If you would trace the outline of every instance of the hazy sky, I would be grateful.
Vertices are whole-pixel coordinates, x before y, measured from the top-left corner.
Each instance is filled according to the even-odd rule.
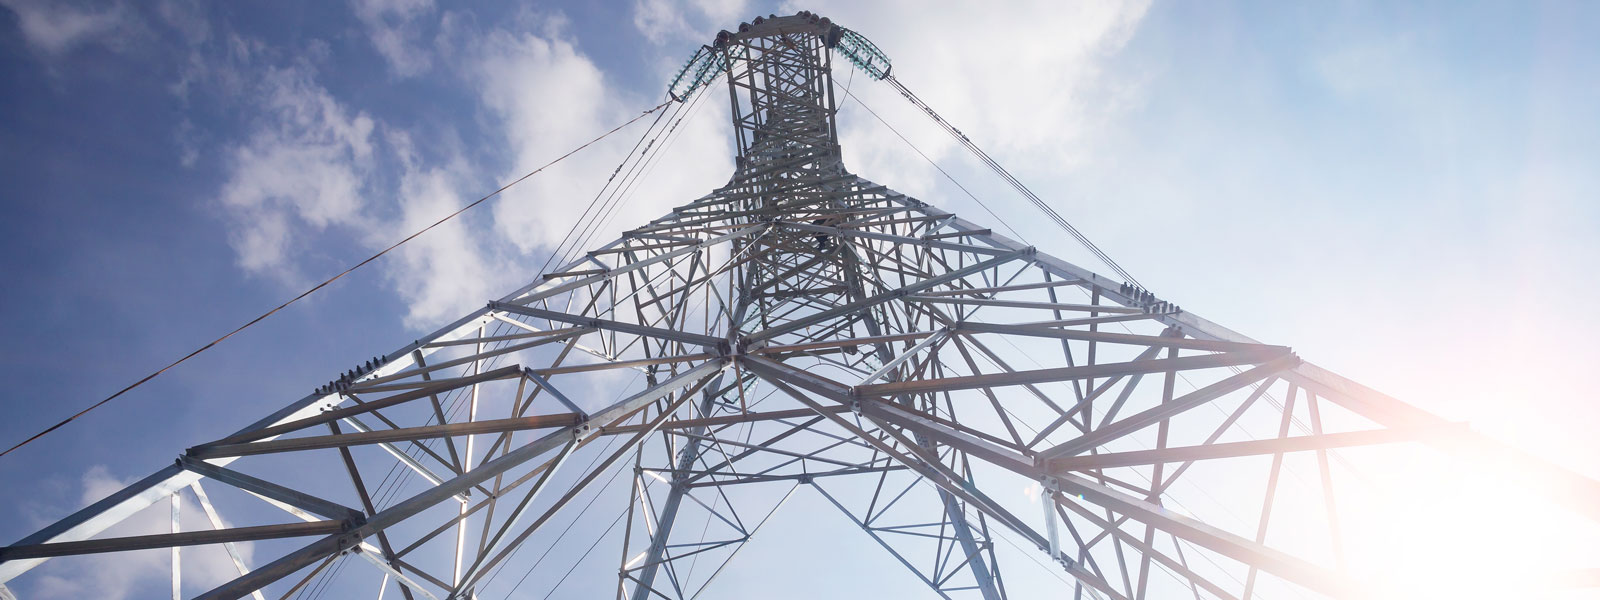
[[[1600,235],[1600,3],[1024,3],[826,2],[778,6],[737,0],[436,4],[431,0],[244,3],[0,0],[0,236],[4,395],[0,439],[7,446],[95,401],[459,206],[658,103],[675,68],[718,31],[760,14],[814,10],[868,36],[893,58],[897,77],[1014,172],[1151,289],[1191,311],[1389,393],[1595,477],[1600,471],[1592,431],[1600,416],[1589,376],[1599,360]],[[191,444],[241,427],[366,357],[389,351],[530,280],[552,246],[632,144],[624,135],[583,153],[87,417],[0,461],[0,542],[10,542],[123,483],[158,469]],[[887,88],[840,68],[837,78],[1041,249],[1106,272]],[[733,167],[725,106],[709,102],[610,231],[650,219],[723,183]],[[853,101],[840,114],[846,162],[853,171],[979,222],[991,219]],[[133,568],[98,581],[158,586],[162,577]],[[72,597],[74,589],[44,587],[37,597]]]

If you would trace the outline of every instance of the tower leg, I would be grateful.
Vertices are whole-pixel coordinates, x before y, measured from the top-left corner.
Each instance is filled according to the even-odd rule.
[[[647,600],[656,575],[662,562],[678,511],[686,491],[678,474],[691,469],[698,458],[702,442],[692,436],[678,458],[667,499],[663,504],[657,519],[657,528],[651,540],[644,563],[637,578],[638,582],[630,598],[634,600]],[[717,374],[701,398],[700,414],[708,414],[717,398],[712,392],[721,388],[723,375]],[[695,433],[704,433],[703,428],[696,428]],[[646,506],[642,506],[645,511],[650,509]]]
[[[953,529],[958,542],[967,556],[974,557],[967,564],[985,600],[1001,600],[1002,596],[988,567],[979,554],[982,549],[973,537],[964,512],[953,495],[942,488],[938,490],[947,518]],[[853,300],[859,301],[866,296],[861,284],[859,258],[847,246],[840,254],[845,260],[847,267],[844,271],[846,282]],[[874,345],[880,364],[888,364],[894,357],[888,345],[880,342]],[[877,337],[885,332],[871,316],[862,320],[870,335]],[[916,443],[926,448],[933,449],[933,442],[918,433],[915,437]],[[898,373],[889,373],[890,380],[899,380]],[[898,400],[903,403],[909,402],[909,397],[903,397]]]

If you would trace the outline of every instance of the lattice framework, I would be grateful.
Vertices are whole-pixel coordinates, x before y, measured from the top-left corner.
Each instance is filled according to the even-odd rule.
[[[50,557],[145,548],[176,548],[219,543],[237,567],[239,577],[198,597],[231,598],[299,588],[345,555],[369,564],[407,598],[475,597],[529,540],[547,539],[573,508],[625,472],[629,489],[618,557],[616,596],[690,598],[705,590],[798,488],[813,490],[941,597],[1032,597],[1036,591],[1008,589],[996,541],[1008,535],[1047,553],[1070,579],[1075,594],[1110,598],[1282,596],[1295,589],[1333,597],[1365,593],[1351,573],[1340,500],[1355,497],[1354,462],[1444,451],[1475,456],[1506,452],[1461,428],[1303,361],[1287,347],[1264,344],[1206,321],[1132,285],[1103,277],[846,171],[840,157],[828,45],[840,39],[826,20],[806,13],[750,23],[706,48],[727,79],[739,160],[731,181],[411,344],[378,358],[234,434],[192,447],[174,464],[0,552],[0,581],[9,580]],[[94,537],[127,516],[163,501],[171,503],[173,532],[148,536]],[[1594,482],[1544,466],[1555,496],[1588,518],[1596,517]],[[178,531],[181,497],[201,505],[214,530]],[[279,540],[273,560],[246,566],[236,544]],[[229,527],[220,515],[255,523]]]

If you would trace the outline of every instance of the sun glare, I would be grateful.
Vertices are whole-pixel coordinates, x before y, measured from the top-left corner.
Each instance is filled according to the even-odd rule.
[[[1371,473],[1371,493],[1346,496],[1363,500],[1340,507],[1348,538],[1344,546],[1355,579],[1370,585],[1373,598],[1444,598],[1467,599],[1548,597],[1559,592],[1555,587],[1560,574],[1582,566],[1584,557],[1592,557],[1597,550],[1577,543],[1591,534],[1578,529],[1594,525],[1529,492],[1527,487],[1537,484],[1524,476],[1488,469],[1486,465],[1442,464],[1427,469],[1404,463]]]

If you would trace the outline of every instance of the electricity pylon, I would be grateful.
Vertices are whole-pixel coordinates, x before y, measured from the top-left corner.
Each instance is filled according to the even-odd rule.
[[[800,486],[815,492],[841,514],[811,517],[853,524],[940,597],[1039,597],[1047,591],[1008,587],[1001,557],[1043,552],[1063,587],[1054,597],[1220,597],[1363,594],[1349,512],[1361,504],[1360,461],[1411,461],[1413,455],[1512,460],[1537,490],[1586,520],[1600,516],[1595,482],[1541,463],[1302,360],[1287,347],[1264,344],[1209,322],[1124,281],[1109,279],[848,172],[841,160],[830,62],[836,52],[878,80],[888,75],[888,60],[860,36],[809,13],[755,20],[703,47],[672,86],[674,98],[686,99],[721,75],[727,78],[739,159],[729,184],[658,218],[411,344],[374,359],[236,433],[189,448],[174,464],[0,551],[0,583],[54,556],[172,547],[175,597],[180,594],[180,546],[220,545],[238,569],[238,577],[198,597],[227,598],[298,591],[342,557],[374,567],[407,598],[488,597],[500,592],[493,579],[524,545],[558,543],[557,527],[603,492],[626,504],[620,536],[579,529],[608,543],[618,580],[587,585],[631,599],[692,597],[707,589]],[[171,503],[173,532],[132,537],[95,537],[110,526],[158,503]],[[196,501],[215,529],[178,531],[182,498]],[[268,559],[248,566],[237,546],[246,541]]]

